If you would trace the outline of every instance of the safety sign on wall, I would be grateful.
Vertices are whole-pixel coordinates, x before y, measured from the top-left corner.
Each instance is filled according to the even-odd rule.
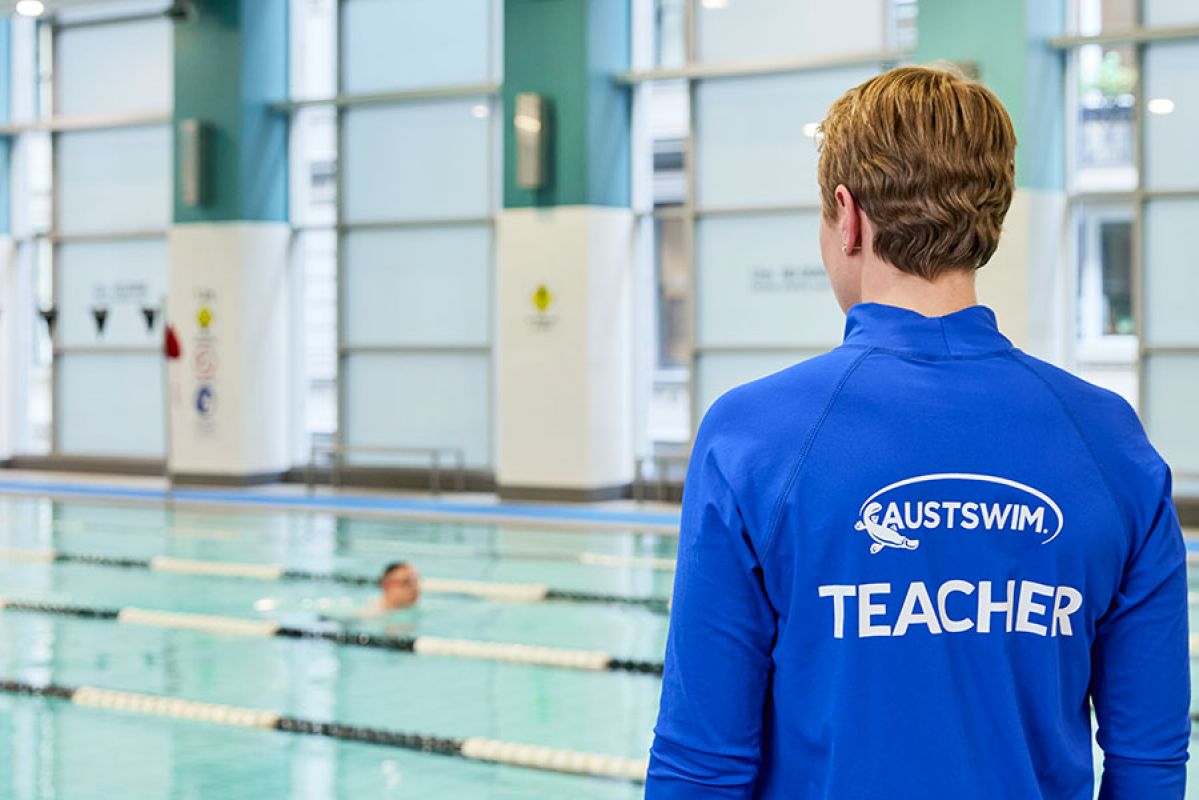
[[[219,372],[218,345],[216,333],[219,326],[216,291],[211,288],[198,288],[194,294],[196,332],[192,343],[190,363],[194,385],[191,410],[195,417],[198,436],[211,437],[216,433],[217,411],[219,404]]]

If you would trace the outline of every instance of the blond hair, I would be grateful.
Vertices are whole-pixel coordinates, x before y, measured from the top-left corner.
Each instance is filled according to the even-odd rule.
[[[979,83],[944,68],[902,67],[883,73],[850,90],[833,104],[820,127],[821,149],[818,173],[825,219],[836,219],[835,188],[843,183],[875,227],[873,250],[895,268],[930,280],[950,268],[978,269],[994,254],[1014,189],[1016,138],[1010,118],[998,98]]]

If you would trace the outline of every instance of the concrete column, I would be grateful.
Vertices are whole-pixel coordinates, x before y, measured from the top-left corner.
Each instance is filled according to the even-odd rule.
[[[628,68],[630,53],[629,0],[506,0],[504,12],[504,79],[505,151],[504,206],[497,228],[497,483],[502,496],[593,500],[618,495],[631,481],[633,469],[633,216],[630,209],[629,132],[630,93],[612,82],[613,74]],[[518,187],[513,130],[515,96],[523,92],[539,93],[548,101],[550,148],[547,182],[539,189]]]
[[[987,0],[920,0],[917,63],[941,60],[975,63],[981,80],[1001,98],[1012,117],[1019,143],[1017,150],[1017,187],[998,252],[979,273],[980,300],[995,309],[1002,328],[1017,345],[1048,360],[1061,362],[1068,357],[1071,332],[1069,261],[1063,251],[1068,223],[1064,181],[1064,62],[1060,54],[1046,47],[1046,40],[1064,32],[1065,12],[1063,0],[1013,0],[1004,3]]]
[[[287,219],[287,119],[269,110],[269,104],[286,98],[288,85],[288,0],[205,0],[198,2],[196,18],[175,27],[175,90],[176,164],[174,223],[170,238],[171,273],[168,318],[179,333],[183,354],[170,368],[170,472],[179,482],[244,483],[275,479],[292,465],[288,444],[288,316],[287,262],[290,234]],[[193,204],[184,195],[182,130],[193,120],[205,128],[204,167],[201,174],[202,198]]]

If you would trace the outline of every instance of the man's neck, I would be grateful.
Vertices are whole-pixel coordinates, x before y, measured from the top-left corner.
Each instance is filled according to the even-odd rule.
[[[927,317],[944,316],[978,304],[974,270],[956,269],[946,271],[931,281],[897,270],[885,263],[877,263],[863,270],[861,301],[883,304],[912,310]]]

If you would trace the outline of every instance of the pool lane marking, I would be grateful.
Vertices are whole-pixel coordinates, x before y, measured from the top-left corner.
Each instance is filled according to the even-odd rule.
[[[109,485],[93,485],[48,481],[0,481],[0,493],[39,494],[130,501],[155,501],[187,504],[371,513],[437,521],[459,520],[504,525],[537,523],[602,528],[616,527],[676,534],[680,519],[679,512],[658,512],[512,503],[487,504],[362,495],[296,495],[240,490],[162,489]]]
[[[111,567],[142,569],[163,573],[272,580],[328,581],[353,586],[370,586],[377,584],[377,578],[336,573],[316,573],[286,569],[282,565],[211,561],[160,556],[142,559],[66,553],[50,549],[29,550],[8,548],[0,550],[0,560],[72,563]],[[521,583],[426,577],[420,580],[422,590],[430,593],[464,595],[495,602],[539,602],[546,601],[637,606],[661,612],[668,608],[669,598],[624,596],[553,588],[541,583]]]
[[[261,620],[129,607],[113,609],[25,601],[0,598],[0,611],[36,613],[115,622],[119,624],[189,631],[207,634],[243,637],[321,640],[338,645],[390,650],[423,656],[492,661],[514,664],[600,672],[604,671],[654,675],[662,675],[662,662],[620,659],[601,651],[498,642],[452,639],[430,636],[404,637],[352,631],[308,629],[286,626],[275,620]]]
[[[220,725],[312,735],[400,748],[424,753],[458,757],[473,761],[500,764],[581,776],[644,782],[648,765],[645,759],[634,759],[477,737],[449,738],[294,718],[272,711],[218,704],[87,686],[73,688],[54,685],[37,685],[16,681],[0,680],[0,692],[17,695],[55,698],[68,701],[81,707],[121,713],[139,714]]]

